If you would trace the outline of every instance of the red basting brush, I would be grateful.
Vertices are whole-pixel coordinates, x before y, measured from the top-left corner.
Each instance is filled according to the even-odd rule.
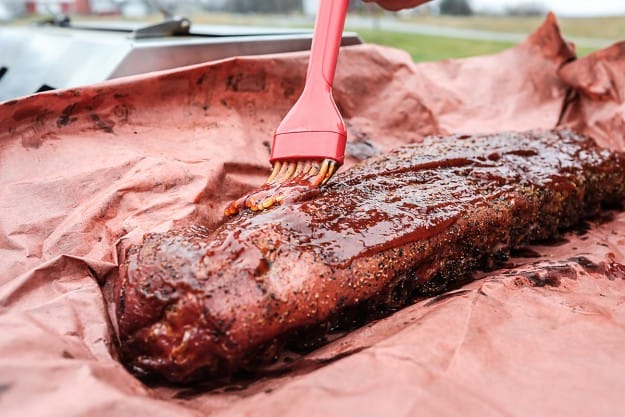
[[[288,196],[289,192],[301,187],[316,188],[326,183],[343,163],[346,140],[346,128],[332,95],[332,87],[348,4],[348,0],[320,0],[313,36],[307,75],[303,92],[276,130],[274,135],[270,159],[273,169],[267,181],[257,190],[231,203],[225,210],[225,215],[233,215],[246,208],[256,211],[266,209],[283,200]]]

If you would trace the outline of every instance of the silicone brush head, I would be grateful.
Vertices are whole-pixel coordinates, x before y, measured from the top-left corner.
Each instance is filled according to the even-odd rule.
[[[276,204],[280,204],[289,196],[320,187],[326,183],[334,175],[339,165],[335,160],[325,159],[321,161],[278,161],[274,162],[271,174],[267,180],[260,188],[245,196],[229,204],[225,210],[226,216],[232,216],[245,209],[256,211],[265,210]]]
[[[332,123],[325,123],[324,126],[332,126],[333,131],[295,131],[288,126],[298,125],[293,122],[301,112],[297,109],[309,108],[307,104],[302,104],[306,99],[299,101],[293,108],[291,113],[286,117],[274,136],[270,161],[272,165],[272,171],[266,182],[258,189],[228,205],[225,211],[226,215],[231,216],[245,209],[256,211],[267,209],[276,204],[281,204],[289,195],[294,197],[315,189],[327,183],[343,162],[346,142],[346,135],[344,123],[330,95],[330,103],[325,103],[323,109],[334,109],[326,112],[325,121],[332,119]]]

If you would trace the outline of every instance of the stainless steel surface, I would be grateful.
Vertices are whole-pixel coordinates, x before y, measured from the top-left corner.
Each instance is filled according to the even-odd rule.
[[[136,28],[121,24],[104,27],[93,26],[88,28],[43,26],[15,27],[0,27],[0,101],[7,100],[51,89],[68,88],[92,84],[108,79],[195,64],[229,57],[305,50],[309,49],[312,35],[310,31],[227,26],[193,26],[188,36],[160,36],[144,38],[135,38]],[[362,43],[355,33],[345,33],[342,44],[347,45]]]
[[[186,18],[175,18],[137,29],[130,34],[136,39],[157,37],[172,36],[189,35],[191,24],[190,20]]]

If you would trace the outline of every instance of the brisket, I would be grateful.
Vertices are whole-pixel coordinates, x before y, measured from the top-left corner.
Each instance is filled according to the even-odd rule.
[[[529,242],[551,238],[600,210],[603,204],[619,203],[625,196],[625,155],[598,148],[591,139],[567,131],[527,132],[425,139],[425,143],[406,146],[337,174],[330,184],[265,212],[240,214],[211,232],[200,226],[145,236],[142,244],[129,248],[115,284],[115,299],[121,358],[128,367],[140,375],[156,375],[178,383],[231,374],[237,370],[253,368],[302,334],[302,329],[328,329],[342,323],[341,316],[356,311],[365,318],[401,307],[418,295],[441,293],[448,285],[468,278],[476,269],[491,269],[507,258],[511,249]]]

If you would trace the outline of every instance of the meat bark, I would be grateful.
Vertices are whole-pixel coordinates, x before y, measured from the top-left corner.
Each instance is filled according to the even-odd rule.
[[[420,294],[437,294],[453,283],[465,280],[477,269],[491,269],[507,258],[512,248],[534,241],[553,238],[583,219],[597,213],[604,204],[620,203],[625,197],[625,155],[598,148],[592,139],[566,131],[539,131],[426,139],[424,143],[403,147],[337,174],[331,184],[316,192],[303,193],[296,199],[263,213],[244,213],[211,231],[200,226],[145,236],[142,244],[129,248],[115,284],[115,298],[121,358],[128,367],[140,375],[156,375],[177,383],[231,374],[239,369],[251,369],[269,358],[304,329],[332,327],[357,310],[360,320],[401,307]]]

